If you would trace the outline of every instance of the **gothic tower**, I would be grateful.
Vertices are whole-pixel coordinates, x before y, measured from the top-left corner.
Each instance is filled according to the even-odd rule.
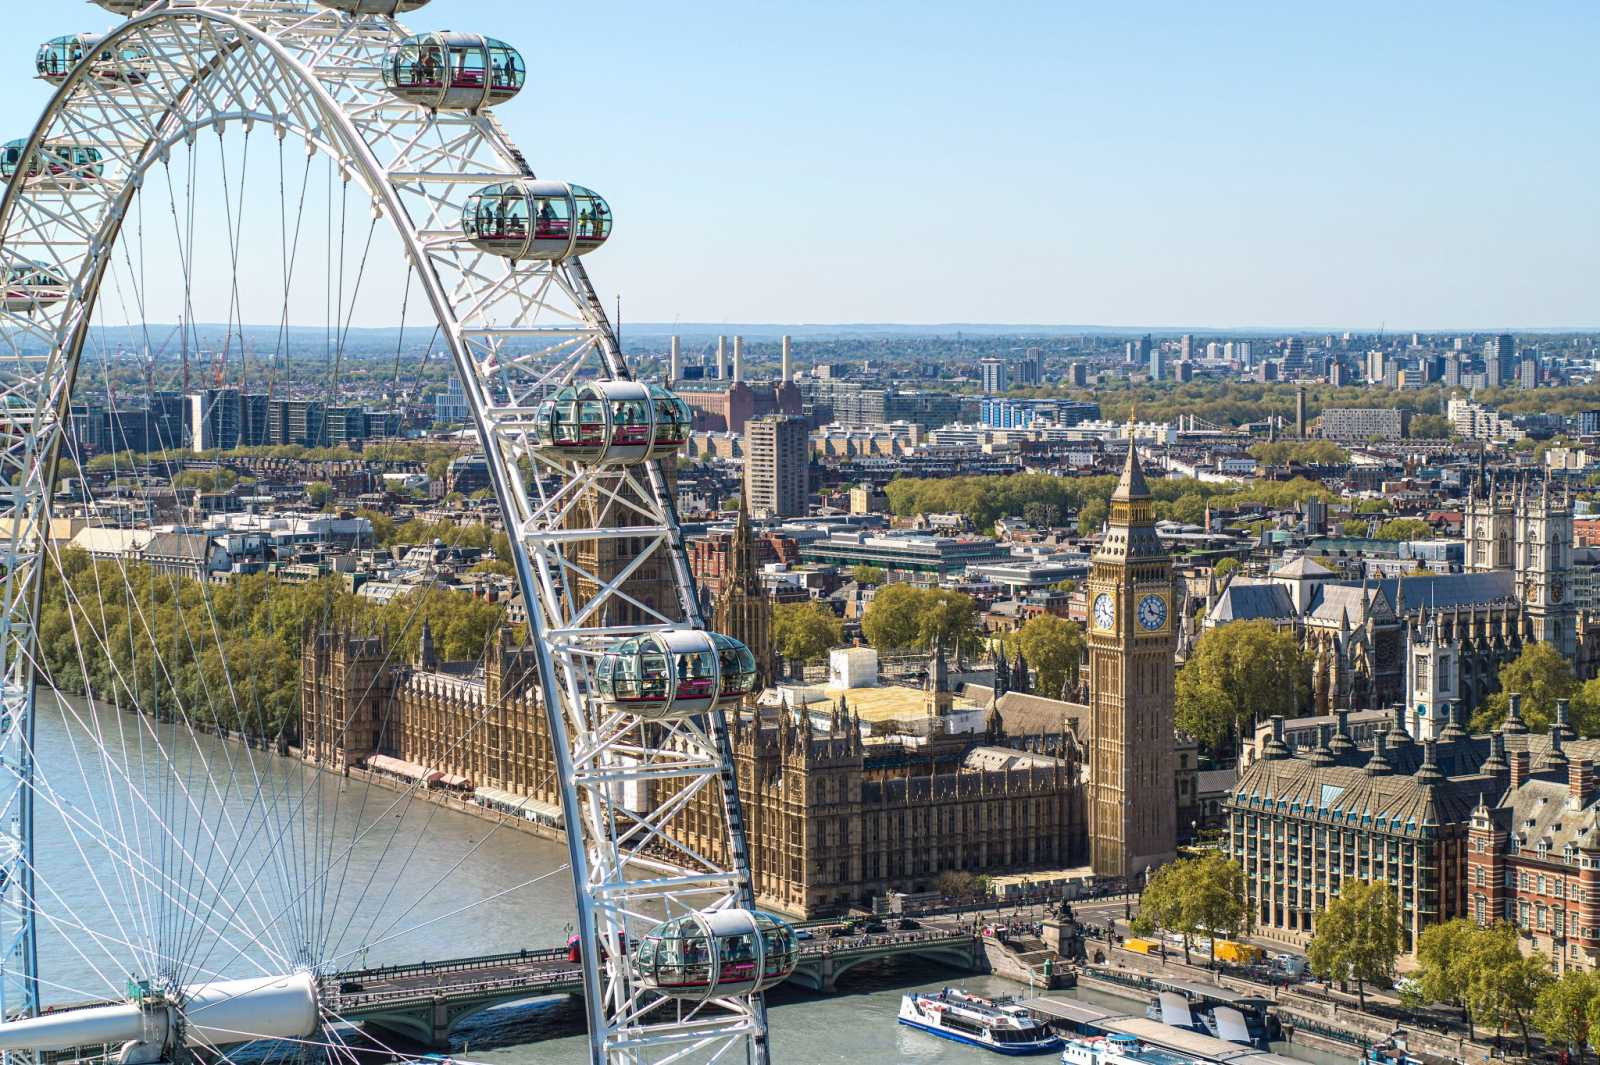
[[[1467,540],[1467,569],[1473,573],[1513,569],[1513,537],[1515,522],[1515,503],[1513,493],[1483,467],[1480,459],[1480,473],[1469,486],[1464,525]]]
[[[729,547],[728,571],[717,600],[712,622],[714,630],[743,642],[754,654],[757,664],[757,692],[772,684],[773,650],[771,636],[771,606],[759,579],[756,547],[745,504],[741,498],[733,534]]]
[[[1102,544],[1093,559],[1088,583],[1091,726],[1092,730],[1090,840],[1092,866],[1097,875],[1131,878],[1175,858],[1176,829],[1174,701],[1175,658],[1174,581],[1170,558],[1156,534],[1153,503],[1140,465],[1131,428],[1125,469],[1112,497],[1110,519]]]
[[[1516,518],[1516,584],[1520,599],[1525,606],[1534,639],[1557,649],[1570,663],[1576,655],[1576,607],[1571,588],[1573,517],[1569,496],[1547,480],[1538,484],[1532,492],[1525,484],[1518,499]]]

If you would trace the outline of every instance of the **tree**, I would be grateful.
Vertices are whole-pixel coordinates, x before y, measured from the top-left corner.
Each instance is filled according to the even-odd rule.
[[[1386,880],[1366,882],[1348,878],[1318,920],[1308,951],[1308,960],[1314,973],[1326,981],[1355,980],[1359,1007],[1365,1010],[1364,989],[1368,982],[1388,983],[1392,980],[1402,941],[1399,899]]]
[[[1424,1003],[1445,1003],[1461,1008],[1471,1036],[1472,1018],[1465,1006],[1471,974],[1470,957],[1480,929],[1472,920],[1459,918],[1425,927],[1418,940],[1417,953],[1419,968],[1416,976]]]
[[[1350,519],[1341,523],[1340,528],[1341,535],[1348,538],[1360,539],[1367,538],[1370,533],[1370,524],[1366,521],[1359,519]]]
[[[1178,727],[1214,748],[1253,725],[1258,716],[1295,715],[1308,685],[1308,667],[1301,649],[1291,633],[1264,621],[1231,622],[1206,631],[1176,677],[1176,716]]]
[[[1525,646],[1519,657],[1503,666],[1499,672],[1500,690],[1489,697],[1474,715],[1472,725],[1473,730],[1486,732],[1497,727],[1507,714],[1510,693],[1522,694],[1521,713],[1530,731],[1546,731],[1554,716],[1556,699],[1571,698],[1578,687],[1571,663],[1550,643],[1530,643]]]
[[[1481,932],[1475,939],[1469,962],[1471,972],[1467,992],[1468,1006],[1477,1022],[1500,1029],[1513,1024],[1521,1031],[1525,1054],[1530,1044],[1529,1024],[1541,993],[1552,978],[1542,957],[1524,957],[1519,950],[1516,929],[1504,923]]]
[[[1593,975],[1569,970],[1562,977],[1547,984],[1538,993],[1532,1015],[1533,1024],[1546,1038],[1551,1045],[1577,1050],[1580,1061],[1589,1040],[1590,1016],[1600,998],[1600,982]]]
[[[971,597],[953,591],[920,589],[897,582],[878,588],[862,620],[862,630],[871,645],[880,651],[904,650],[915,647],[930,649],[940,643],[949,651],[979,642],[977,606]]]
[[[1076,623],[1053,615],[1043,614],[1029,620],[1015,634],[1014,643],[1035,673],[1035,688],[1038,693],[1053,698],[1058,697],[1069,683],[1075,687],[1078,681],[1079,667],[1085,647],[1082,630]]]
[[[871,646],[880,651],[901,650],[913,646],[918,639],[923,601],[923,592],[909,585],[898,583],[877,588],[862,619],[862,631]]]
[[[863,564],[854,566],[851,571],[851,579],[859,585],[866,587],[874,587],[884,584],[887,580],[887,574],[884,569]]]
[[[1409,436],[1418,439],[1443,439],[1452,436],[1454,432],[1454,425],[1446,416],[1417,414],[1411,418],[1409,428]]]
[[[1140,897],[1139,907],[1140,917],[1153,929],[1164,929],[1182,934],[1185,964],[1189,964],[1191,939],[1196,930],[1192,906],[1186,904],[1191,867],[1188,861],[1175,861],[1163,866],[1150,876]]]
[[[1219,560],[1213,567],[1213,575],[1219,583],[1229,575],[1241,569],[1241,564],[1237,558],[1229,556]]]
[[[1221,854],[1214,852],[1201,858],[1183,859],[1165,865],[1150,877],[1140,899],[1141,926],[1154,930],[1163,929],[1181,934],[1184,940],[1185,964],[1189,961],[1190,940],[1194,935],[1205,933],[1211,940],[1211,961],[1215,965],[1215,942],[1218,936],[1228,937],[1238,934],[1247,924],[1248,910],[1244,901],[1244,875],[1241,866]]]
[[[1193,909],[1196,925],[1207,932],[1210,944],[1210,960],[1214,967],[1216,962],[1216,942],[1219,937],[1231,938],[1241,933],[1248,925],[1250,911],[1245,901],[1245,876],[1241,866],[1221,853],[1213,851],[1196,860],[1188,880],[1189,904]]]
[[[957,654],[963,646],[972,646],[981,642],[976,601],[963,593],[941,589],[927,592],[918,627],[918,647],[931,650],[939,646]]]
[[[773,608],[771,627],[773,646],[786,661],[808,663],[822,660],[829,650],[842,642],[842,624],[833,611],[823,604],[814,602],[779,604]]]
[[[319,510],[325,509],[333,501],[335,494],[335,489],[330,483],[323,481],[317,481],[306,484],[306,494],[309,504]]]
[[[1096,499],[1086,503],[1080,508],[1078,516],[1078,530],[1081,535],[1088,536],[1098,533],[1109,516],[1109,503]]]
[[[1600,735],[1600,678],[1595,678],[1584,682],[1576,689],[1571,697],[1571,722],[1582,736],[1591,738]]]
[[[1378,539],[1393,541],[1406,541],[1432,538],[1433,533],[1432,525],[1420,518],[1396,518],[1384,522],[1377,527],[1373,534]]]

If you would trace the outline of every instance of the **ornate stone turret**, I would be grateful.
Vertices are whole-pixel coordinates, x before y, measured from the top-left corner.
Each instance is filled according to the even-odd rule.
[[[953,695],[950,690],[948,665],[942,639],[936,642],[934,654],[930,666],[925,703],[925,710],[928,718],[943,721],[948,718],[953,706]]]
[[[757,693],[769,686],[773,679],[773,649],[771,635],[771,604],[760,581],[757,551],[747,509],[741,496],[729,547],[728,572],[723,582],[712,621],[715,631],[739,640],[751,650],[757,663]]]
[[[418,652],[416,660],[416,667],[422,671],[432,671],[438,668],[439,662],[429,621],[424,617],[420,632]]]

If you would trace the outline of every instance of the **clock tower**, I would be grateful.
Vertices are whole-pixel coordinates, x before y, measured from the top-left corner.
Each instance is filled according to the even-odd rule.
[[[1176,819],[1174,704],[1176,632],[1174,580],[1170,557],[1156,534],[1153,502],[1140,465],[1130,425],[1128,454],[1121,479],[1111,499],[1110,518],[1102,545],[1093,558],[1087,586],[1091,740],[1090,849],[1095,874],[1122,877],[1129,881],[1175,857]]]

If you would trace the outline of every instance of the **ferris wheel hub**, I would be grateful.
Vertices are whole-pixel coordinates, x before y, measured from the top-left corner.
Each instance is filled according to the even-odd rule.
[[[169,1049],[179,1030],[187,1047],[217,1047],[265,1039],[308,1039],[316,1033],[320,1020],[315,977],[305,972],[286,976],[212,982],[184,988],[174,996],[62,1012],[0,1023],[0,1051],[64,1051],[106,1044],[121,1044],[127,1061],[171,1060]]]

